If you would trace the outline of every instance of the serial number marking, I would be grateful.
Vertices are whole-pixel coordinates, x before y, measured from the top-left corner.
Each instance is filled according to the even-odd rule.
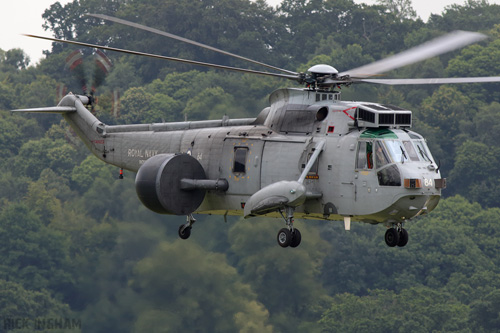
[[[433,179],[428,179],[424,178],[424,186],[429,187],[433,187]]]

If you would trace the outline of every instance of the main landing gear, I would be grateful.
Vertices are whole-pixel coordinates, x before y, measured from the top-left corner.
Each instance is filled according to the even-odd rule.
[[[187,220],[185,224],[180,225],[178,230],[178,234],[181,239],[187,239],[190,237],[191,233],[192,226],[196,221],[192,214],[188,214],[190,215],[187,215]]]
[[[396,247],[394,246],[404,247],[408,242],[408,234],[407,230],[402,227],[402,223],[397,223],[387,230],[385,234],[385,240],[386,244],[390,247]]]
[[[297,247],[301,242],[301,234],[299,230],[293,227],[293,215],[294,209],[291,207],[286,207],[286,218],[280,208],[279,212],[285,221],[287,227],[280,230],[277,235],[277,241],[280,246],[284,248],[289,247],[287,246],[293,247]]]

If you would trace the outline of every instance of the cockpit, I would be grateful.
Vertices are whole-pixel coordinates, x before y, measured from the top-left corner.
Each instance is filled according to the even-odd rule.
[[[376,170],[379,186],[401,186],[402,182],[400,169],[405,165],[425,164],[429,169],[434,170],[433,159],[423,137],[416,133],[409,131],[382,129],[366,130],[361,134],[358,142],[356,162],[356,169],[360,171]]]

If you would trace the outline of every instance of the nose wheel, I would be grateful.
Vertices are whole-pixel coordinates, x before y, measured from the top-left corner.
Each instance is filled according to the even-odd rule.
[[[403,228],[401,223],[399,223],[394,226],[388,229],[387,230],[385,234],[385,240],[386,244],[390,247],[396,247],[394,246],[404,247],[408,242],[409,238],[407,230]]]
[[[291,207],[286,207],[286,218],[280,209],[279,211],[285,221],[287,227],[280,229],[277,235],[277,241],[280,246],[284,248],[289,247],[296,247],[300,245],[301,241],[301,234],[298,229],[293,227],[293,215],[294,209]]]

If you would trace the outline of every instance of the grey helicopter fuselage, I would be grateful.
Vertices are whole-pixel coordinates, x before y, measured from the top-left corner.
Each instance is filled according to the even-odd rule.
[[[193,213],[226,215],[283,217],[287,226],[278,232],[277,241],[281,247],[297,247],[301,241],[300,231],[294,227],[294,217],[325,220],[344,220],[345,228],[349,229],[352,221],[386,224],[385,242],[389,246],[406,246],[409,232],[402,225],[413,217],[430,212],[437,206],[446,181],[442,178],[423,137],[411,130],[412,111],[377,103],[340,101],[340,94],[332,89],[363,83],[393,85],[423,85],[500,82],[500,76],[444,78],[409,78],[381,79],[374,76],[435,57],[487,38],[484,34],[462,31],[452,32],[383,59],[341,72],[327,64],[316,64],[304,72],[296,72],[259,62],[122,18],[99,14],[88,14],[92,18],[112,22],[184,42],[262,67],[265,71],[233,67],[94,44],[32,35],[27,36],[54,42],[176,62],[216,69],[292,80],[307,87],[303,89],[280,89],[270,95],[270,105],[255,118],[210,120],[187,122],[108,126],[100,122],[86,107],[92,108],[91,98],[69,94],[56,107],[16,110],[23,112],[39,112],[60,113],[95,155],[105,162],[137,173],[135,183],[137,195],[146,207],[158,213],[188,216],[186,223],[178,227],[181,239],[189,238],[194,221]]]
[[[186,213],[280,217],[280,213],[277,209],[263,210],[255,214],[245,212],[244,207],[252,196],[263,189],[280,182],[299,179],[315,150],[320,148],[320,153],[302,181],[306,191],[304,202],[294,207],[296,217],[305,219],[344,220],[348,229],[351,220],[372,223],[384,223],[389,227],[434,209],[439,201],[444,182],[423,138],[411,130],[411,111],[375,103],[341,101],[339,92],[300,89],[280,89],[270,95],[270,107],[263,110],[257,118],[201,121],[136,125],[104,125],[87,110],[85,97],[70,94],[63,99],[57,108],[44,111],[61,113],[93,153],[105,162],[137,173],[151,157],[186,154],[196,159],[202,167],[208,180],[223,180],[227,186],[223,191],[213,187],[206,189],[203,199],[197,208]]]

